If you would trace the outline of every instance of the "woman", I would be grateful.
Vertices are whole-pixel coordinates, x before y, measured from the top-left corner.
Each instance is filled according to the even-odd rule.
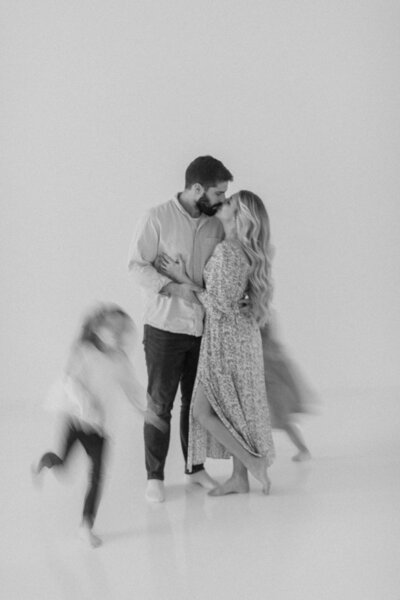
[[[265,386],[260,328],[268,322],[268,309],[272,289],[270,277],[269,244],[269,219],[262,200],[252,192],[242,191],[227,199],[216,214],[223,226],[225,237],[216,247],[204,270],[205,290],[199,288],[187,277],[182,260],[176,262],[164,255],[161,259],[161,269],[165,274],[179,282],[190,284],[207,311],[190,418],[188,467],[204,462],[206,456],[214,458],[228,458],[233,454],[233,473],[230,479],[210,492],[211,496],[231,493],[245,493],[249,491],[248,471],[261,482],[264,494],[269,494],[270,486],[267,469],[275,458]],[[249,312],[239,310],[239,303],[246,292],[249,298]]]

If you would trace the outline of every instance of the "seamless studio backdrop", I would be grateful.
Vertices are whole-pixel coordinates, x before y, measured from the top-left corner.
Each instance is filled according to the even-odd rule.
[[[83,312],[96,300],[116,301],[132,314],[138,326],[138,365],[145,380],[144,362],[141,353],[141,297],[127,273],[127,252],[136,220],[148,207],[165,201],[182,187],[185,167],[198,155],[211,154],[222,160],[235,176],[231,191],[247,188],[262,196],[270,215],[276,255],[274,263],[275,302],[282,340],[321,396],[333,402],[336,395],[368,390],[380,398],[382,391],[399,389],[399,220],[400,80],[399,4],[394,1],[283,2],[250,0],[115,2],[61,1],[1,1],[1,156],[3,212],[0,220],[2,352],[1,407],[39,407],[47,388],[63,366],[67,350]]]

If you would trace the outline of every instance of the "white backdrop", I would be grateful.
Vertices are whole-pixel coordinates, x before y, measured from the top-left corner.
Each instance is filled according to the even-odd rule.
[[[399,386],[399,256],[400,122],[400,4],[395,0],[278,1],[259,0],[171,0],[167,1],[1,0],[1,167],[2,175],[1,260],[2,374],[1,404],[22,406],[38,402],[60,368],[82,312],[95,300],[116,300],[140,322],[141,299],[126,273],[127,253],[135,220],[147,207],[164,201],[183,187],[183,172],[193,157],[210,153],[223,161],[236,177],[231,189],[249,188],[263,197],[271,217],[275,256],[275,303],[285,344],[318,390],[376,389]]]

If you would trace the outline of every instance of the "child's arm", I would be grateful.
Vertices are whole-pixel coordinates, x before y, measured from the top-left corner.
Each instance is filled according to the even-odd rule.
[[[165,431],[167,427],[163,421],[157,416],[153,410],[149,407],[150,399],[146,391],[137,378],[132,365],[127,356],[123,352],[121,355],[118,382],[122,388],[126,397],[136,411],[143,418],[145,422],[152,425],[161,431]]]
[[[94,398],[87,384],[87,377],[86,364],[87,358],[86,349],[80,344],[76,344],[71,350],[65,371],[65,374],[68,378],[75,392],[79,396],[81,394]]]

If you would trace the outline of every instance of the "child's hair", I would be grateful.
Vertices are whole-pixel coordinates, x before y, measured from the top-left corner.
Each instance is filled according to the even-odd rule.
[[[117,305],[113,304],[100,304],[89,313],[84,319],[82,324],[80,333],[76,342],[84,342],[92,344],[94,346],[100,351],[105,352],[105,346],[96,333],[100,327],[106,324],[107,319],[114,316],[119,316],[125,318],[128,325],[132,325],[132,321],[128,314]]]

